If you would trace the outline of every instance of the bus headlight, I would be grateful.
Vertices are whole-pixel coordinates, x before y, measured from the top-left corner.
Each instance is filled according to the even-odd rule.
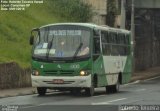
[[[39,76],[39,74],[40,74],[38,70],[33,70],[32,73],[32,75]]]
[[[89,72],[87,71],[82,70],[81,72],[80,70],[80,75],[83,76],[85,76],[89,74]]]

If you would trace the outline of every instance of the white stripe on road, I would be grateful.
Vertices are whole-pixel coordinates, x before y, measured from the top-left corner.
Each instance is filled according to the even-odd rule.
[[[96,96],[92,96],[96,98],[97,97],[103,97],[108,95],[100,95]]]
[[[140,80],[139,80],[126,84],[125,84],[121,86],[126,86],[136,84],[140,82]]]
[[[156,76],[158,77],[155,77],[144,80],[142,81],[148,81],[153,80],[159,78],[160,78],[160,76]]]
[[[137,89],[139,90],[135,90],[134,92],[145,91],[147,89]]]
[[[118,99],[109,101],[96,103],[92,103],[92,105],[103,105],[110,104],[114,102],[125,100],[128,98],[122,98]]]
[[[153,80],[159,78],[160,78],[160,76],[156,76],[158,77],[155,77],[143,80],[137,80],[133,82],[126,84],[122,85],[122,87],[125,86],[136,84],[141,82],[142,81],[148,81]]]

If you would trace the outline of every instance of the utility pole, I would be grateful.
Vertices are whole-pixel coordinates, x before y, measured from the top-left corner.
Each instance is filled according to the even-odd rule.
[[[131,9],[131,38],[132,52],[133,50],[132,54],[133,58],[133,62],[132,67],[133,65],[132,70],[132,75],[134,73],[135,67],[135,26],[134,15],[135,11],[134,0],[132,0]]]
[[[121,0],[121,29],[125,29],[125,25],[126,17],[126,7],[125,9],[126,5],[126,0]]]

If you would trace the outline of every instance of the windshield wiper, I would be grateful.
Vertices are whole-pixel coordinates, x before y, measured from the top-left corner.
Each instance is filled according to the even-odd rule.
[[[48,47],[46,48],[48,48],[47,52],[46,57],[48,60],[50,49],[52,48],[54,36],[53,34],[52,40],[48,42]]]
[[[82,47],[83,45],[83,43],[80,43],[79,47],[77,48],[75,53],[74,54],[73,58],[75,58]]]

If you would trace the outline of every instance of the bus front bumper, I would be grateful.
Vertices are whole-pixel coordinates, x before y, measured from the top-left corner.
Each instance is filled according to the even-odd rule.
[[[87,76],[71,76],[73,77],[69,76],[71,77],[64,76],[58,77],[60,76],[33,76],[33,75],[31,76],[32,80],[32,86],[35,87],[42,87],[55,88],[72,87],[77,88],[75,87],[79,88],[77,87],[81,88],[90,87],[91,85],[91,74]],[[53,82],[56,80],[61,80],[64,82],[62,83],[57,83]]]

